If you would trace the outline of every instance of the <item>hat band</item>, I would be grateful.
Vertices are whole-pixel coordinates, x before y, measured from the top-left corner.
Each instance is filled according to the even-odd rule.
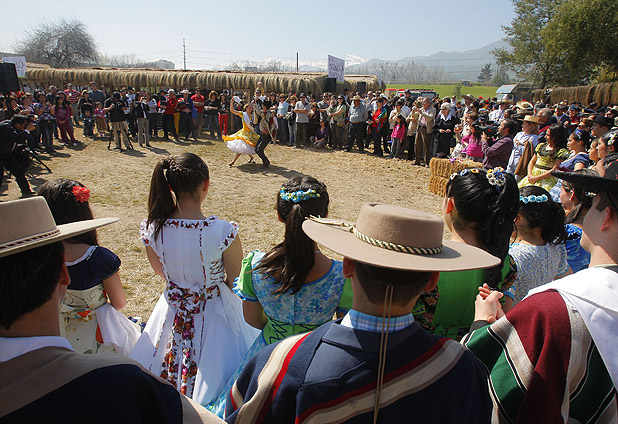
[[[418,255],[435,255],[443,252],[443,245],[433,248],[426,248],[407,246],[372,238],[360,232],[354,225],[343,222],[338,222],[328,221],[311,216],[307,219],[323,224],[342,227],[353,233],[357,238],[366,243],[385,249],[402,253]]]
[[[0,252],[23,245],[28,244],[39,241],[54,237],[60,234],[60,232],[56,227],[54,230],[36,235],[16,240],[6,243],[0,245]]]

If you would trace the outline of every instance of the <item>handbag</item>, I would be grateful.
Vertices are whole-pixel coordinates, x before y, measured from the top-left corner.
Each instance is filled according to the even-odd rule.
[[[528,165],[534,154],[533,152],[532,143],[526,140],[524,150],[521,157],[517,167],[515,171],[515,175],[523,177],[526,177],[528,173]]]

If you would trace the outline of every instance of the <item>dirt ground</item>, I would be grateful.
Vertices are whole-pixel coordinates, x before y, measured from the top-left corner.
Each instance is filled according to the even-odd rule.
[[[210,192],[202,207],[205,216],[213,215],[238,222],[244,251],[248,252],[254,249],[267,250],[283,238],[283,225],[278,222],[274,204],[280,185],[291,177],[303,174],[312,175],[327,185],[331,199],[329,216],[354,221],[362,203],[372,201],[382,202],[414,208],[438,215],[441,213],[441,199],[427,191],[429,169],[412,165],[406,160],[391,160],[341,151],[306,149],[294,149],[281,145],[270,145],[265,152],[273,164],[266,170],[262,170],[256,155],[257,164],[247,164],[248,156],[242,156],[233,168],[227,167],[233,156],[222,141],[203,139],[197,142],[176,142],[153,140],[151,148],[139,147],[135,141],[135,151],[107,151],[107,139],[85,140],[81,128],[76,128],[76,137],[84,143],[76,147],[59,147],[54,157],[44,154],[39,155],[54,173],[49,173],[36,163],[31,168],[30,184],[35,192],[45,180],[62,177],[79,180],[91,190],[90,204],[96,217],[120,217],[119,222],[98,230],[100,244],[114,251],[122,259],[121,276],[129,302],[123,313],[148,318],[164,287],[164,282],[153,273],[138,233],[140,222],[147,216],[147,202],[150,177],[156,162],[167,155],[188,151],[200,155],[209,166],[211,178]],[[16,200],[21,193],[12,177],[1,188],[0,201]],[[338,257],[331,252],[325,252],[329,256]]]

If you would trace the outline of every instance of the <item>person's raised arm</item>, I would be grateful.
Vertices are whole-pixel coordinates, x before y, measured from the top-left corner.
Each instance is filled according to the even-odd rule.
[[[230,104],[230,112],[231,112],[236,115],[242,118],[242,112],[237,111],[234,106],[235,104],[234,100],[232,100]]]

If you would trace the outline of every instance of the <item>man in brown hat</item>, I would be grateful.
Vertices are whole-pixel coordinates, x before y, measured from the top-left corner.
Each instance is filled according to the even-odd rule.
[[[412,310],[421,292],[435,289],[440,272],[492,267],[499,263],[498,259],[473,246],[442,240],[443,220],[425,213],[391,205],[368,203],[362,206],[356,224],[313,218],[303,223],[303,230],[313,240],[344,256],[343,275],[351,279],[354,306],[343,319],[328,323],[309,333],[291,337],[265,348],[250,360],[231,389],[226,406],[227,421],[231,423],[270,422],[284,423],[369,422],[401,423],[405,422],[476,423],[488,422],[490,411],[485,372],[473,356],[454,340],[433,336],[414,322]]]
[[[525,299],[504,315],[498,301],[502,294],[483,289],[477,298],[475,320],[468,335],[463,341],[483,362],[490,372],[490,392],[494,405],[492,423],[521,423],[616,423],[618,415],[618,400],[616,390],[618,380],[618,260],[618,162],[614,161],[605,171],[605,177],[588,173],[553,171],[552,175],[578,186],[588,193],[595,193],[592,204],[584,219],[581,246],[590,253],[590,267],[576,273],[530,291]],[[502,317],[489,326],[496,316]]]
[[[59,308],[70,280],[64,260],[63,240],[116,221],[115,217],[75,222],[57,226],[43,197],[0,203],[0,423],[61,423],[81,421],[95,423],[129,422],[146,423],[216,423],[221,421],[208,412],[179,393],[167,382],[151,374],[135,362],[121,355],[84,355],[75,353],[66,339],[60,337]]]

